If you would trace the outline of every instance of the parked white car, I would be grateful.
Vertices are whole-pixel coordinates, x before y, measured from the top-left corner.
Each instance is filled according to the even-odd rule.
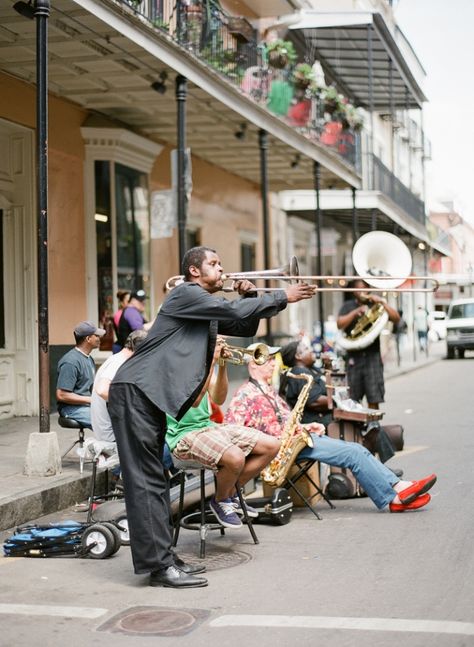
[[[449,307],[446,320],[446,330],[447,358],[450,359],[454,358],[456,351],[459,358],[463,358],[466,350],[474,350],[474,298],[466,298],[452,301]]]
[[[431,311],[428,315],[428,320],[429,330],[428,334],[430,341],[437,341],[446,338],[446,312],[442,311]]]

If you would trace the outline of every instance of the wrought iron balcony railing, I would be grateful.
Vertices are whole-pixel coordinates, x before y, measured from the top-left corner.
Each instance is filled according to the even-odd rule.
[[[257,43],[257,32],[245,18],[227,15],[214,0],[116,0],[122,4],[127,5],[156,28],[164,31],[181,46],[206,63],[239,88],[242,93],[290,125],[312,141],[321,143],[335,151],[355,167],[359,169],[359,134],[343,119],[330,112],[320,93],[311,90],[304,81],[294,79],[292,66],[280,69],[269,64],[265,43]]]
[[[416,221],[423,225],[426,225],[425,207],[424,202],[419,198],[394,175],[382,162],[376,155],[373,155],[373,188],[380,191],[389,197]]]

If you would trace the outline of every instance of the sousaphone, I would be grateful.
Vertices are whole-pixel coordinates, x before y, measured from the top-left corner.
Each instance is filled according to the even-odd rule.
[[[365,282],[376,288],[384,288],[388,290],[399,287],[410,274],[412,267],[412,259],[408,247],[396,236],[388,232],[374,231],[361,236],[354,246],[352,254],[353,265],[357,275],[371,278],[364,278]],[[345,350],[361,350],[371,345],[378,337],[388,322],[389,316],[382,304],[376,303],[369,308],[366,313],[359,318],[349,334],[342,334],[338,339],[338,345]],[[391,277],[404,277],[393,279],[386,278],[377,280],[377,277]]]

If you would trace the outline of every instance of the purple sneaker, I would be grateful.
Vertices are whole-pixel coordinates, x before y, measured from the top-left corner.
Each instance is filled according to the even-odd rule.
[[[218,501],[213,497],[210,502],[210,509],[221,525],[227,528],[237,528],[242,526],[242,522],[236,513],[235,509],[230,499],[228,498],[221,501]]]
[[[243,515],[243,511],[240,502],[239,498],[236,494],[230,499],[235,511],[239,515]],[[257,510],[248,504],[248,502],[244,500],[245,505],[248,517],[252,518],[256,518],[260,515]]]

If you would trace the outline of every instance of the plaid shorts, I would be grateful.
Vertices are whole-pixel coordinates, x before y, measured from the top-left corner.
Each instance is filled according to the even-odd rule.
[[[173,455],[182,460],[194,460],[215,471],[224,452],[231,446],[238,446],[246,456],[251,453],[257,442],[263,433],[255,429],[229,424],[224,424],[205,428],[186,434],[178,443],[173,451]]]
[[[383,365],[380,354],[371,352],[360,351],[355,355],[350,355],[346,363],[347,379],[350,393],[350,397],[354,400],[361,401],[365,395],[368,403],[377,403],[384,402],[384,397],[385,391],[384,384]]]

